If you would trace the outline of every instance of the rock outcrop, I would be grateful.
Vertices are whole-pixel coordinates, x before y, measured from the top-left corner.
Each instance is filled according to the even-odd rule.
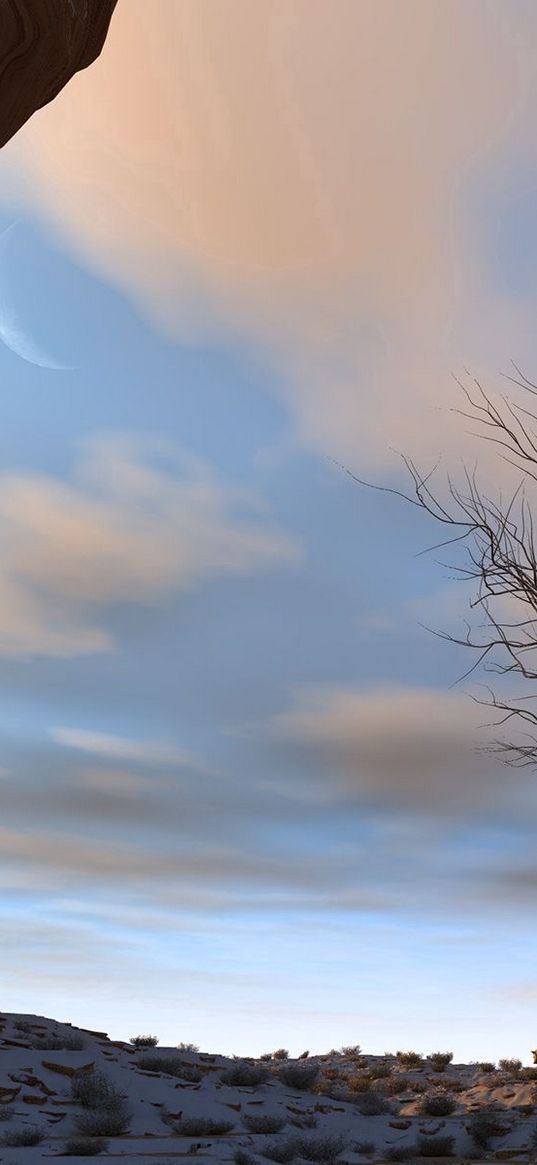
[[[76,72],[89,66],[101,53],[117,0],[2,0],[0,7],[0,148],[4,145],[36,111],[53,100]]]

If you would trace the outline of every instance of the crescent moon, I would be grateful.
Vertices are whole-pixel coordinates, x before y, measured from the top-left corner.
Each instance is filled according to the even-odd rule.
[[[0,235],[0,339],[7,348],[26,361],[35,365],[52,370],[74,370],[74,366],[66,365],[56,361],[40,347],[24,329],[17,312],[11,301],[5,275],[5,259],[9,234],[18,225],[18,220],[4,230]]]

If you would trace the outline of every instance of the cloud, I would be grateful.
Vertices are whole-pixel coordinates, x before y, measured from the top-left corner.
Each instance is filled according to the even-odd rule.
[[[170,743],[158,741],[142,741],[93,731],[63,727],[50,729],[50,734],[55,741],[69,748],[85,752],[112,760],[130,761],[161,766],[183,766],[196,767],[199,763],[193,754]]]
[[[440,817],[469,813],[506,815],[508,804],[511,812],[524,811],[505,776],[504,766],[477,750],[491,743],[491,730],[482,731],[477,726],[494,719],[492,711],[477,707],[466,695],[424,688],[388,686],[366,691],[334,685],[299,688],[288,711],[274,717],[269,732],[273,740],[300,750],[304,765],[320,784],[328,782],[332,797],[361,799],[378,806],[424,816]],[[527,781],[518,779],[519,797]]]
[[[147,452],[155,453],[150,444],[125,437],[103,437],[88,441],[72,483],[44,475],[3,473],[0,477],[0,655],[19,657],[38,655],[68,656],[114,649],[113,636],[91,616],[116,603],[156,604],[209,578],[228,575],[245,576],[258,571],[295,563],[301,557],[297,543],[268,524],[261,500],[218,480],[208,467],[165,446],[166,453],[175,461],[173,472],[152,465]]]
[[[5,198],[12,204],[13,190],[96,270],[128,291],[157,326],[190,340],[231,328],[256,336],[271,352],[302,441],[364,467],[392,464],[390,443],[422,457],[443,448],[461,452],[461,425],[437,406],[451,403],[449,370],[469,361],[486,372],[530,355],[534,305],[493,284],[483,248],[481,198],[506,186],[520,161],[537,165],[533,113],[537,91],[537,70],[528,46],[535,42],[537,16],[530,2],[410,0],[403,6],[396,0],[340,0],[336,16],[325,0],[274,0],[266,7],[244,0],[160,0],[157,7],[131,0],[118,7],[103,54],[47,107],[35,115],[3,151]]]

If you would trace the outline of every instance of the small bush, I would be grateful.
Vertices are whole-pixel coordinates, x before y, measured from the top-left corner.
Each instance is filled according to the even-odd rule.
[[[270,1052],[260,1055],[259,1060],[262,1062],[267,1062],[272,1060],[272,1054],[273,1053]]]
[[[152,1035],[136,1035],[138,1036],[131,1037],[129,1042],[136,1047],[155,1047],[159,1042],[159,1038]]]
[[[497,1071],[495,1063],[486,1061],[481,1062],[473,1062],[478,1069],[484,1074],[489,1074],[494,1073]]]
[[[277,1133],[283,1128],[286,1123],[286,1119],[275,1114],[261,1113],[245,1113],[242,1117],[243,1124],[250,1133]]]
[[[181,1042],[177,1045],[177,1049],[184,1052],[197,1053],[199,1052],[199,1047],[193,1043],[187,1042]]]
[[[229,1132],[235,1127],[233,1121],[229,1121],[202,1117],[191,1117],[174,1122],[174,1127],[177,1134],[183,1136],[195,1136],[224,1135]]]
[[[369,1073],[365,1073],[365,1074],[354,1076],[347,1079],[346,1083],[350,1091],[355,1094],[371,1093],[371,1088],[372,1078]]]
[[[347,1143],[346,1138],[341,1134],[327,1135],[317,1137],[296,1137],[295,1142],[295,1149],[297,1154],[308,1161],[325,1163],[333,1161],[343,1150]]]
[[[309,1050],[305,1050],[307,1051],[302,1052],[298,1057],[299,1060],[307,1059],[309,1056]]]
[[[100,1110],[87,1109],[77,1114],[74,1119],[76,1130],[84,1136],[104,1138],[112,1136],[120,1136],[128,1132],[132,1114],[126,1103],[122,1098],[118,1098],[114,1104]]]
[[[346,1057],[355,1057],[361,1055],[361,1046],[357,1044],[357,1045],[342,1046],[339,1051],[339,1055]]]
[[[105,1108],[114,1105],[121,1096],[112,1081],[101,1071],[97,1070],[92,1072],[82,1073],[72,1078],[71,1083],[71,1099],[85,1108],[92,1109]]]
[[[31,1033],[33,1029],[32,1022],[20,1020],[22,1021],[15,1021],[14,1027],[18,1032],[23,1033]]]
[[[238,1147],[235,1151],[234,1158],[235,1165],[256,1165],[256,1160],[254,1156],[242,1148]]]
[[[379,1090],[384,1095],[397,1096],[403,1092],[412,1091],[416,1091],[416,1085],[405,1077],[399,1076],[393,1074],[380,1081],[379,1086]]]
[[[522,1067],[522,1061],[516,1058],[512,1059],[505,1058],[498,1061],[498,1065],[501,1071],[511,1074],[517,1074]]]
[[[44,1050],[49,1051],[64,1050],[75,1051],[82,1050],[86,1045],[86,1041],[80,1034],[74,1033],[66,1033],[65,1035],[55,1034],[34,1039],[32,1047],[36,1050]]]
[[[390,1145],[384,1150],[383,1154],[386,1160],[390,1162],[402,1162],[413,1158],[416,1154],[416,1147],[413,1145]]]
[[[268,1070],[257,1065],[252,1065],[244,1061],[239,1061],[223,1070],[220,1075],[220,1081],[225,1084],[232,1086],[255,1087],[266,1082],[269,1076]]]
[[[369,1066],[368,1073],[372,1080],[384,1079],[390,1077],[393,1073],[393,1066],[384,1062],[380,1062]]]
[[[449,1115],[456,1109],[456,1103],[452,1096],[439,1093],[432,1093],[427,1096],[424,1096],[419,1110],[425,1115],[438,1116],[444,1116]]]
[[[537,1067],[522,1067],[518,1075],[520,1080],[529,1082],[537,1080]]]
[[[199,1083],[203,1078],[202,1072],[196,1068],[185,1065],[179,1057],[160,1055],[153,1056],[147,1055],[139,1058],[136,1062],[137,1067],[145,1071],[154,1072],[158,1072],[180,1078],[192,1083]]]
[[[65,1143],[62,1155],[87,1156],[97,1155],[107,1150],[108,1143],[105,1139],[93,1138],[89,1139],[81,1138],[74,1138],[69,1140]]]
[[[372,1091],[363,1095],[359,1102],[359,1111],[364,1116],[375,1116],[388,1114],[392,1112],[391,1107],[386,1098],[376,1092]]]
[[[295,1140],[290,1140],[286,1142],[271,1142],[259,1150],[262,1156],[278,1163],[278,1165],[284,1165],[293,1160],[297,1153]]]
[[[434,1052],[429,1055],[428,1058],[435,1072],[443,1072],[448,1065],[453,1061],[453,1052]]]
[[[309,1065],[287,1064],[285,1067],[281,1068],[278,1074],[278,1079],[287,1086],[297,1090],[307,1091],[311,1089],[317,1078],[319,1070],[315,1064]]]
[[[34,1125],[33,1127],[22,1127],[7,1132],[1,1135],[0,1140],[0,1145],[7,1147],[27,1147],[36,1145],[42,1142],[44,1138],[44,1133]]]
[[[435,1136],[429,1136],[422,1134],[417,1137],[416,1151],[419,1156],[432,1157],[452,1156],[454,1152],[455,1137],[451,1135]]]
[[[283,1048],[279,1048],[272,1053],[272,1058],[276,1060],[288,1060],[289,1056],[289,1051]]]
[[[322,1073],[323,1077],[329,1080],[343,1080],[344,1077],[340,1069],[333,1067],[328,1066],[323,1068]]]
[[[496,1135],[499,1124],[498,1118],[493,1110],[485,1108],[472,1114],[468,1126],[468,1131],[470,1136],[476,1145],[481,1149],[486,1150],[490,1149],[490,1140]]]
[[[433,1077],[429,1077],[428,1080],[430,1084],[441,1088],[443,1093],[450,1092],[459,1093],[467,1090],[468,1084],[459,1078],[447,1077],[439,1080],[439,1079]]]
[[[416,1145],[388,1145],[388,1149],[384,1149],[384,1157],[386,1157],[387,1162],[407,1162],[416,1156]]]
[[[408,1068],[416,1068],[421,1066],[423,1062],[423,1058],[422,1054],[414,1051],[398,1051],[395,1053],[398,1063]]]

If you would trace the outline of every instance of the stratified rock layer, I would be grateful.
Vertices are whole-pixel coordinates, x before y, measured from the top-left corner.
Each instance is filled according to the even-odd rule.
[[[53,100],[76,72],[89,66],[101,53],[117,0],[2,0],[0,7],[0,148],[4,145],[36,111]]]

